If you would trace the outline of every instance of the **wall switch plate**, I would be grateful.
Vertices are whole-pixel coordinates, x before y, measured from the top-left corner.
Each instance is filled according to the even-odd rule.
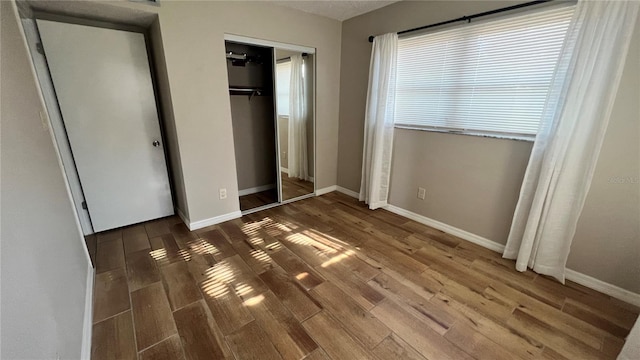
[[[225,188],[220,188],[219,191],[219,198],[222,199],[226,199],[227,197],[227,189]]]
[[[422,200],[424,200],[426,196],[426,189],[424,188],[419,187],[417,197]]]

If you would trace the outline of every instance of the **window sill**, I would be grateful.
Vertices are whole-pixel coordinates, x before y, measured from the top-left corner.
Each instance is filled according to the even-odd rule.
[[[427,128],[414,126],[402,125],[394,125],[394,128],[398,129],[423,131],[461,135],[482,137],[500,139],[521,141],[530,142],[535,142],[535,136],[529,135],[506,134],[494,133],[485,133],[469,131],[459,130],[442,129],[434,128]]]

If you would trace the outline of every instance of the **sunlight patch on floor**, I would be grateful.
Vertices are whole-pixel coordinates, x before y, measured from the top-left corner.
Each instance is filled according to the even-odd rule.
[[[231,281],[235,280],[236,276],[236,271],[230,266],[228,262],[224,261],[216,264],[212,267],[206,270],[205,273],[207,277],[216,281],[227,283],[231,282]]]
[[[282,244],[278,242],[273,242],[275,243],[267,244],[266,247],[267,249],[272,251],[276,251],[282,248]]]
[[[341,250],[346,246],[351,246],[348,242],[327,234],[313,229],[303,231],[303,233],[309,236],[334,248]]]
[[[271,263],[272,260],[271,259],[264,251],[257,249],[259,250],[253,250],[249,253],[252,257],[260,262],[265,263]]]
[[[204,272],[207,278],[202,284],[201,286],[204,292],[211,297],[218,298],[225,296],[229,293],[229,285],[236,277],[236,270],[226,261],[219,262]]]
[[[209,296],[215,298],[219,298],[223,297],[229,293],[229,289],[228,285],[222,282],[211,279],[207,279],[202,283],[201,287],[204,292]]]
[[[309,273],[307,272],[304,272],[300,273],[295,276],[297,280],[302,280],[309,276]]]
[[[354,254],[354,252],[350,250],[345,251],[345,252],[340,254],[333,257],[327,261],[321,264],[321,267],[325,268],[332,265],[344,260],[345,259]]]
[[[259,246],[265,243],[264,239],[261,237],[251,237],[253,238],[249,238],[248,241],[251,245],[255,246]]]
[[[264,295],[257,295],[257,296],[250,298],[244,301],[243,304],[247,306],[254,306],[260,303],[265,299]]]
[[[187,262],[191,260],[191,255],[188,250],[182,249],[178,251],[178,253],[182,258],[185,262]]]
[[[243,297],[253,292],[253,288],[249,285],[242,282],[239,282],[234,288],[235,291],[238,296]]]
[[[204,254],[208,254],[215,255],[220,253],[220,251],[213,245],[206,241],[202,239],[197,239],[199,240],[193,241],[188,243],[188,245],[195,254],[204,255]]]
[[[338,250],[335,249],[320,242],[316,241],[309,237],[305,235],[300,233],[289,235],[285,237],[285,241],[286,240],[294,244],[312,247],[318,250],[320,255],[336,253]]]
[[[167,258],[167,253],[166,249],[162,248],[161,249],[153,250],[149,253],[154,260],[158,261]]]

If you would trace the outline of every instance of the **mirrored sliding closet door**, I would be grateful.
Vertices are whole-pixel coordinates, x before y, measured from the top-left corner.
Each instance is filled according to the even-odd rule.
[[[314,64],[314,54],[296,52],[288,50],[276,49],[276,87],[277,91],[276,102],[279,153],[282,200],[287,200],[314,193],[314,141],[313,100],[314,78],[313,74]]]

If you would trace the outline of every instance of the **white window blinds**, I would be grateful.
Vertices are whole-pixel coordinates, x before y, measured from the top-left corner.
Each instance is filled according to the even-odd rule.
[[[561,6],[458,27],[442,31],[400,39],[398,46],[398,60],[395,117],[397,126],[439,130],[458,131],[468,133],[528,137],[535,136],[557,62],[575,6]]]
[[[290,60],[285,62],[279,63],[276,66],[276,87],[277,91],[276,106],[277,114],[281,116],[289,116],[289,101],[291,69],[291,64]]]

